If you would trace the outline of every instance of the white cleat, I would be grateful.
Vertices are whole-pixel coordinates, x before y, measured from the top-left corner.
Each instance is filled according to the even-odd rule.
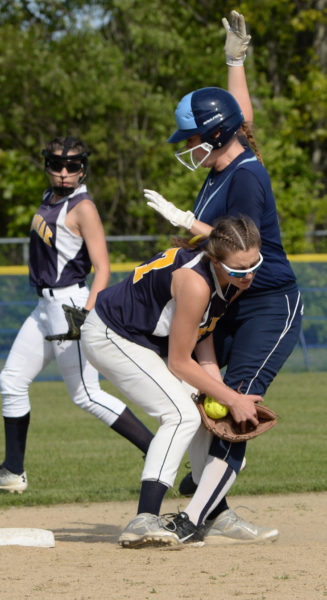
[[[205,524],[207,531],[204,538],[206,545],[214,544],[235,543],[260,543],[268,541],[275,541],[279,535],[279,530],[266,527],[261,527],[245,520],[239,517],[233,510],[229,509],[224,511],[214,520],[212,524],[208,520]]]
[[[179,539],[177,535],[171,531],[169,531],[164,527],[160,517],[149,513],[140,513],[130,522],[119,537],[118,541],[123,547],[132,548],[147,546],[152,546],[175,545],[179,544]]]
[[[13,473],[4,467],[0,467],[0,490],[7,491],[11,493],[17,492],[18,494],[22,494],[22,492],[26,490],[28,486],[27,475],[25,471],[20,475]]]

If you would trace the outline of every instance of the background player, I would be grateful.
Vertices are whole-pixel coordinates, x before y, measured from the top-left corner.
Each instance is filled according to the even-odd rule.
[[[44,194],[42,202],[32,221],[30,236],[30,253],[29,266],[30,282],[39,296],[38,304],[21,328],[14,342],[1,375],[2,410],[4,421],[6,444],[6,457],[0,469],[0,489],[21,492],[27,488],[27,477],[24,467],[25,448],[30,416],[29,385],[54,357],[72,400],[84,410],[94,415],[146,453],[153,435],[119,399],[101,390],[97,372],[84,357],[79,341],[49,342],[44,337],[68,330],[62,304],[83,307],[88,311],[92,309],[98,292],[108,285],[110,274],[110,267],[104,232],[96,207],[90,198],[84,183],[88,164],[88,153],[84,144],[75,137],[53,139],[43,152],[46,171],[50,179],[51,187]],[[85,281],[93,264],[94,276],[90,289],[86,286]]]
[[[211,87],[193,91],[182,98],[176,109],[177,130],[168,138],[169,143],[186,142],[186,147],[176,152],[176,157],[192,171],[201,166],[210,170],[194,205],[194,213],[181,211],[151,190],[145,190],[149,205],[154,208],[174,225],[184,227],[194,233],[208,235],[216,219],[226,214],[250,216],[259,228],[262,241],[263,266],[259,271],[252,286],[231,305],[217,325],[214,334],[216,356],[219,366],[227,365],[224,382],[235,390],[242,383],[242,392],[263,395],[297,343],[301,326],[302,304],[294,273],[287,259],[282,245],[275,202],[268,173],[252,151],[249,144],[254,143],[248,121],[252,121],[253,115],[243,64],[247,45],[250,39],[246,32],[243,16],[233,11],[231,17],[231,27],[226,19],[223,20],[227,35],[225,47],[228,76],[229,93],[221,88]],[[223,536],[252,541],[271,539],[273,530],[259,527],[243,520],[230,509],[224,498],[209,517],[212,524],[208,534],[218,540]],[[192,472],[191,491],[195,489],[202,473]],[[190,477],[181,489],[189,487]],[[199,452],[203,442],[199,437]]]
[[[163,527],[158,516],[165,492],[173,485],[180,462],[200,425],[199,411],[191,398],[191,393],[200,390],[227,405],[236,421],[241,424],[248,420],[258,425],[255,403],[261,400],[260,395],[240,395],[223,383],[216,361],[212,341],[212,332],[218,319],[238,291],[246,290],[251,284],[255,272],[261,264],[259,231],[251,220],[228,217],[218,221],[205,246],[196,250],[173,247],[157,255],[149,261],[139,266],[127,279],[99,293],[94,310],[88,316],[81,330],[82,349],[90,362],[131,400],[161,423],[150,445],[144,465],[137,517],[132,520],[120,537],[120,543],[128,546],[158,543],[176,543],[184,539],[187,520],[182,520],[177,534],[177,521],[174,522],[174,533]],[[237,474],[232,458],[240,446],[241,454],[244,445],[235,444],[230,454],[231,462],[219,460],[214,453],[211,458],[215,465],[212,475],[218,487],[223,476],[226,490],[232,484]],[[224,268],[222,261],[233,268],[247,270],[242,278],[232,277]],[[199,468],[204,469],[201,452]],[[194,525],[192,535],[198,530]]]

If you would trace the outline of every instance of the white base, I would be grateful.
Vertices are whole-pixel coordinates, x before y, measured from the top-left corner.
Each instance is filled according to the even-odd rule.
[[[0,528],[0,546],[13,545],[43,547],[55,547],[55,542],[53,531],[33,528]]]

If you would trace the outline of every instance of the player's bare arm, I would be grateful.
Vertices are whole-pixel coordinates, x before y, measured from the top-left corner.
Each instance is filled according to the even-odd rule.
[[[192,354],[197,343],[198,332],[202,317],[209,301],[209,288],[201,276],[194,272],[184,269],[180,269],[173,274],[172,293],[176,303],[176,309],[170,332],[168,364],[169,368],[174,374],[203,392],[229,407],[234,418],[238,424],[249,419],[254,425],[258,424],[256,413],[255,403],[263,399],[259,396],[239,394],[211,375],[197,362],[193,359]],[[203,355],[209,357],[211,343],[207,338],[201,342]],[[214,356],[210,355],[210,363],[214,363]]]
[[[228,67],[228,90],[237,100],[242,110],[246,122],[253,123],[253,110],[245,73],[244,64],[247,49],[251,39],[251,36],[247,34],[244,16],[233,10],[230,15],[229,20],[224,17],[222,21],[226,34],[225,49],[226,59],[226,63]]]
[[[193,358],[192,354],[197,342],[199,327],[210,298],[210,291],[209,287],[203,278],[197,273],[189,269],[178,269],[173,275],[171,289],[173,297],[176,303],[176,308],[169,335],[169,344],[168,367],[173,373],[185,381],[193,385],[194,369],[200,370],[199,366]]]
[[[204,370],[212,377],[218,381],[223,382],[223,378],[218,364],[217,363],[214,347],[213,340],[213,336],[211,335],[206,338],[197,344],[195,348],[195,353],[197,361]]]
[[[248,420],[257,426],[258,422],[256,408],[256,403],[262,401],[262,397],[257,395],[247,395],[241,394],[230,388],[223,382],[221,374],[215,358],[213,343],[213,336],[211,335],[198,343],[195,349],[197,359],[202,368],[208,375],[205,382],[206,388],[199,388],[199,390],[207,395],[212,397],[219,402],[229,408],[234,419],[238,423],[244,423]],[[211,392],[207,391],[209,388]]]
[[[228,66],[228,91],[235,97],[239,104],[242,110],[244,117],[245,121],[249,123],[253,123],[253,110],[250,96],[248,88],[246,76],[244,66]]]
[[[193,235],[202,235],[205,237],[209,237],[210,234],[213,228],[213,227],[203,222],[198,220],[195,218],[192,225],[190,230]]]
[[[66,221],[66,225],[77,235],[83,238],[87,247],[91,262],[94,268],[94,276],[87,302],[84,308],[90,310],[94,307],[97,294],[107,286],[110,278],[110,262],[103,227],[96,207],[92,201],[85,199],[77,205],[67,214]]]

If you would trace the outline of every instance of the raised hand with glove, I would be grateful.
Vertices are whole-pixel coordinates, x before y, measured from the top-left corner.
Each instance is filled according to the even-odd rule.
[[[213,227],[203,222],[197,220],[191,211],[184,211],[176,207],[173,203],[168,201],[158,193],[152,190],[144,189],[145,198],[148,200],[147,205],[156,211],[173,225],[179,227],[183,227],[188,230],[190,230],[195,235],[200,235],[208,238]]]
[[[58,341],[60,342],[68,340],[80,340],[80,330],[89,312],[89,311],[83,308],[76,307],[63,304],[62,307],[63,308],[68,325],[68,330],[66,333],[62,333],[53,335],[48,335],[44,338],[49,341]]]
[[[175,207],[173,203],[169,202],[162,196],[158,193],[152,190],[144,189],[144,195],[147,200],[147,205],[155,210],[160,214],[173,225],[179,227],[183,227],[190,230],[193,224],[195,218],[194,214],[190,211],[184,211]]]
[[[226,58],[226,64],[230,66],[242,66],[246,57],[246,51],[252,37],[246,33],[246,29],[244,16],[233,10],[230,16],[230,22],[225,18],[221,19],[226,32],[225,50]]]

